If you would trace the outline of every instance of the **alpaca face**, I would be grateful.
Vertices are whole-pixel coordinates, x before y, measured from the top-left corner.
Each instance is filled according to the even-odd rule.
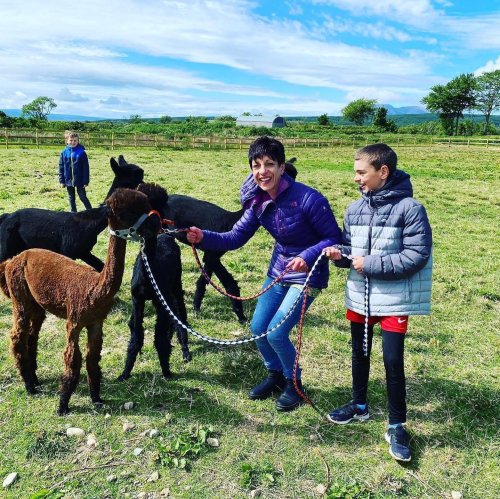
[[[134,189],[143,182],[144,176],[144,170],[138,166],[134,164],[127,163],[125,159],[120,155],[117,162],[114,158],[110,158],[110,165],[115,175],[114,179],[106,198],[110,197],[113,192],[118,188],[125,188]]]
[[[140,192],[129,189],[117,189],[106,202],[107,206],[110,208],[109,225],[111,229],[116,230],[124,229],[132,227],[139,219],[142,215],[150,213],[152,209],[151,205],[146,195]],[[139,227],[137,231],[141,236],[146,238],[155,237],[161,227],[161,219],[155,214],[151,214]]]

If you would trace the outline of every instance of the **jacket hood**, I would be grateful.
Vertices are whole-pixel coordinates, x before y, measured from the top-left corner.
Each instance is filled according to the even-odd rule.
[[[364,193],[360,189],[362,196],[371,206],[375,206],[383,204],[390,199],[399,199],[413,196],[413,188],[410,179],[410,175],[402,170],[396,169],[381,189]]]
[[[249,208],[251,200],[255,198],[262,190],[256,183],[253,177],[252,173],[250,173],[245,180],[242,185],[240,189],[240,202],[244,208]],[[285,172],[282,176],[288,183],[290,186],[296,181]]]

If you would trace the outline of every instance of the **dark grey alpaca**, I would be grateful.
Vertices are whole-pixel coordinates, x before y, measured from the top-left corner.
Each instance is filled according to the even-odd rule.
[[[0,215],[0,262],[7,260],[27,249],[36,248],[46,249],[66,256],[73,259],[80,259],[100,272],[104,266],[103,262],[90,252],[96,243],[98,235],[107,227],[108,219],[107,206],[97,207],[77,213],[63,212],[34,208],[21,209],[9,214]],[[110,164],[115,176],[106,198],[110,196],[116,188],[136,188],[143,180],[144,172],[140,167],[126,162],[123,156],[119,156],[118,163],[114,158],[110,158]]]
[[[135,262],[131,284],[132,304],[132,314],[128,323],[131,335],[127,350],[127,355],[124,370],[118,379],[122,381],[129,378],[138,354],[142,349],[144,342],[144,330],[143,326],[145,302],[151,299],[156,311],[156,320],[154,334],[154,344],[158,354],[162,372],[164,378],[169,378],[172,374],[170,370],[171,340],[175,328],[182,351],[183,358],[186,363],[192,359],[189,351],[187,333],[183,328],[176,324],[159,300],[152,286],[139,253]],[[173,236],[163,234],[145,241],[145,251],[147,259],[156,282],[164,298],[174,313],[183,323],[187,325],[187,316],[182,285],[182,270],[180,249]],[[147,195],[153,208],[161,213],[167,201],[167,194],[165,190],[156,184],[141,184],[137,189]]]
[[[244,208],[235,212],[228,211],[212,203],[187,196],[186,195],[169,195],[167,205],[164,211],[165,217],[173,221],[176,227],[183,228],[194,226],[204,229],[217,232],[225,232],[230,230],[243,214]],[[240,289],[238,283],[222,263],[221,259],[225,252],[216,252],[206,250],[203,257],[204,270],[208,276],[216,275],[226,292],[234,296],[240,296]],[[195,309],[199,310],[206,292],[207,283],[204,277],[200,276],[197,281],[193,304]],[[242,301],[231,299],[232,308],[241,323],[245,323],[247,319],[244,315]],[[294,165],[296,158],[292,158],[285,163],[285,172],[295,179],[298,171]],[[175,236],[182,242],[188,244],[185,233],[181,233]]]

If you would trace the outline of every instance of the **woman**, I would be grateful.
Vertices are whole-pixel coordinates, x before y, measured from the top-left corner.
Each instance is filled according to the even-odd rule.
[[[341,232],[327,200],[317,191],[293,179],[285,173],[285,152],[282,143],[275,139],[261,136],[250,145],[248,156],[254,183],[246,181],[242,190],[242,202],[246,209],[242,216],[229,232],[218,233],[191,227],[187,235],[188,242],[201,244],[201,248],[217,251],[227,251],[240,248],[252,237],[261,225],[275,238],[275,244],[263,289],[284,270],[289,269],[283,279],[258,299],[251,325],[252,335],[258,335],[272,328],[281,321],[296,300],[310,270],[324,248],[339,243],[341,239]],[[296,306],[293,312],[279,328],[256,342],[269,375],[249,392],[249,398],[254,400],[266,398],[277,392],[282,392],[276,403],[278,411],[290,411],[298,407],[303,401],[295,389],[292,378],[296,351],[289,337],[290,331],[299,322],[301,306]],[[310,288],[306,304],[308,308],[321,289],[326,288],[328,283],[328,262],[325,258],[317,267],[310,280]],[[298,387],[302,390],[301,371],[299,366],[296,373]]]

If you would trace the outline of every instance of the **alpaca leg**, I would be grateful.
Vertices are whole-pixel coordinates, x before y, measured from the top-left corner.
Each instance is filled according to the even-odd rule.
[[[60,398],[58,414],[63,416],[69,412],[69,401],[72,394],[75,390],[79,380],[82,361],[82,356],[79,347],[79,334],[82,328],[76,324],[69,321],[67,323],[67,345],[64,354],[64,359],[65,369],[61,379]]]
[[[36,387],[40,385],[36,374],[37,368],[37,349],[39,333],[44,320],[46,316],[45,311],[42,307],[34,307],[32,311],[33,312],[32,316],[30,320],[30,327],[28,339],[28,354],[30,359],[30,363],[32,371],[32,376],[33,382]]]
[[[26,308],[21,305],[13,298],[13,325],[10,337],[10,351],[14,357],[16,366],[24,382],[27,392],[31,394],[38,393],[33,375],[34,371],[31,364],[31,358],[29,354],[29,340],[30,322]]]
[[[206,292],[207,282],[204,276],[200,274],[200,276],[197,280],[196,284],[196,288],[193,301],[193,306],[196,311],[198,311],[201,309],[201,305]],[[211,279],[213,272],[209,265],[205,263],[203,268],[208,277]]]
[[[187,324],[187,314],[184,297],[184,292],[182,288],[182,282],[180,278],[175,285],[173,290],[174,298],[176,305],[178,313],[178,317],[182,322],[183,324]],[[193,358],[189,350],[188,341],[188,335],[185,329],[176,323],[174,326],[176,330],[177,336],[178,341],[181,346],[183,358],[184,362],[188,362]]]
[[[127,350],[127,355],[124,370],[117,380],[123,381],[129,378],[138,354],[142,349],[144,342],[144,332],[143,323],[144,315],[145,299],[143,294],[134,294],[134,290],[132,290],[132,314],[128,323],[131,335]]]
[[[163,310],[162,306],[155,303],[157,315],[156,319],[154,337],[154,344],[158,355],[163,376],[166,379],[170,378],[172,374],[170,370],[170,358],[172,349],[171,340],[173,331],[172,322],[169,315]],[[173,304],[170,297],[166,297],[169,304]]]
[[[240,289],[237,282],[234,278],[221,262],[219,255],[215,255],[211,259],[211,266],[215,274],[227,292],[232,295],[239,297],[240,295]],[[231,299],[232,309],[237,316],[240,323],[244,324],[247,320],[244,314],[242,301]]]
[[[89,389],[92,402],[95,404],[102,404],[104,403],[100,396],[100,388],[102,375],[100,365],[103,337],[102,323],[98,323],[87,327],[88,334],[88,338],[86,360],[86,365]]]

